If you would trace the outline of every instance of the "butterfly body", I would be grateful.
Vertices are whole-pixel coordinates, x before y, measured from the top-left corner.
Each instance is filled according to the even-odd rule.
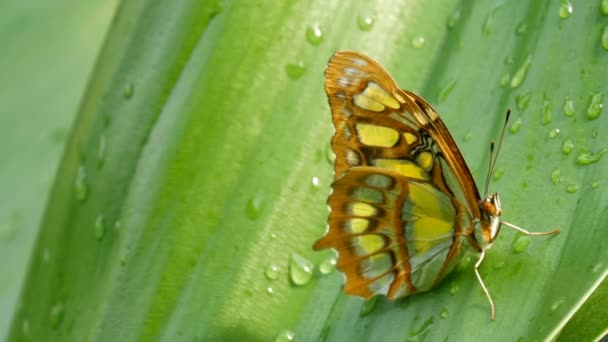
[[[332,248],[338,251],[337,267],[346,275],[344,292],[368,298],[379,293],[393,299],[431,290],[451,271],[461,257],[463,248],[469,246],[481,253],[480,263],[485,250],[491,246],[500,229],[499,217],[502,213],[498,194],[491,194],[482,199],[471,174],[451,135],[435,110],[420,96],[400,88],[385,70],[374,60],[358,52],[339,51],[330,59],[325,74],[325,87],[331,109],[335,133],[332,139],[332,147],[336,156],[333,190],[328,199],[330,209],[329,228],[326,234],[313,245],[314,249]]]

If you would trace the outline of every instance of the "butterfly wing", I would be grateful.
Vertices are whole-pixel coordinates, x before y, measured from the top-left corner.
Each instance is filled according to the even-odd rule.
[[[334,248],[339,252],[338,268],[344,272],[347,278],[345,292],[366,297],[381,293],[392,299],[432,288],[450,269],[461,245],[461,236],[469,234],[473,227],[472,217],[479,217],[478,201],[479,196],[472,177],[452,138],[440,118],[428,103],[415,94],[398,88],[396,83],[381,66],[367,56],[354,52],[340,51],[331,58],[326,68],[326,87],[336,132],[331,142],[336,156],[333,192],[328,201],[331,209],[328,233],[313,245],[315,249]]]

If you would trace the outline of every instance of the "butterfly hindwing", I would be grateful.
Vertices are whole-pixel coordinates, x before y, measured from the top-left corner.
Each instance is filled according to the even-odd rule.
[[[347,169],[343,176],[333,184],[333,191],[328,201],[331,208],[328,233],[314,245],[314,249],[335,248],[339,254],[337,266],[346,276],[345,292],[367,298],[377,294],[383,294],[392,299],[431,289],[449,270],[445,260],[454,260],[460,251],[463,225],[472,224],[461,220],[465,209],[456,201],[427,181],[407,178],[397,173],[375,167],[361,166]]]

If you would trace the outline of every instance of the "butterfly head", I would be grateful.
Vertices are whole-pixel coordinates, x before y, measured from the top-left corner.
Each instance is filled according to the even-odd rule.
[[[476,232],[480,236],[476,236],[477,240],[482,244],[482,248],[491,245],[499,234],[500,227],[501,223],[499,218],[502,214],[502,210],[498,193],[496,193],[487,195],[485,199],[482,199],[479,203],[481,214],[481,229]]]

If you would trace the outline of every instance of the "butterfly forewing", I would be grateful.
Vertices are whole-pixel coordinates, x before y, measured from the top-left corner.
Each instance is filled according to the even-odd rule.
[[[329,100],[336,132],[332,140],[332,147],[335,154],[335,182],[328,202],[331,209],[328,233],[314,245],[315,249],[334,248],[339,252],[338,267],[347,277],[345,292],[368,298],[375,294],[386,294],[390,299],[428,290],[446,274],[453,265],[460,250],[462,234],[473,230],[473,218],[479,215],[477,205],[479,196],[469,171],[446,128],[430,105],[413,93],[400,89],[384,69],[367,56],[355,52],[341,51],[334,55],[328,63],[325,87]]]

